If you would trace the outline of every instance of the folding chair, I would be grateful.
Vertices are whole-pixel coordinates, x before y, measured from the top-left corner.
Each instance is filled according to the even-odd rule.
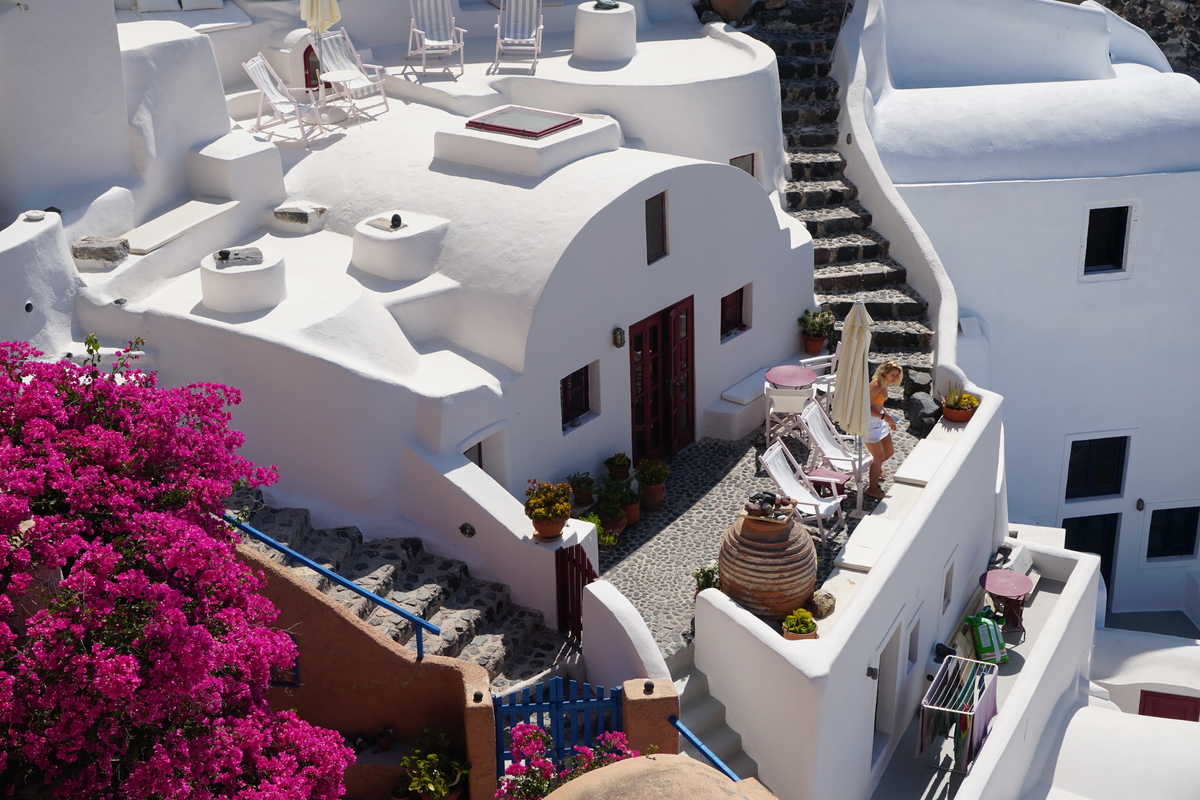
[[[810,385],[827,413],[830,411],[835,388],[836,374],[841,345],[840,340],[833,353],[799,360],[801,365],[817,372],[819,377]]]
[[[378,90],[384,110],[388,110],[388,99],[383,87],[384,78],[382,65],[363,64],[344,28],[334,32],[321,35],[318,41],[318,52],[321,65],[322,79],[331,83],[338,97],[349,103],[355,115],[359,115],[361,110],[355,98]],[[367,74],[368,67],[374,72],[372,77]]]
[[[495,27],[497,36],[496,51],[492,71],[498,70],[503,56],[511,55],[531,57],[530,73],[534,72],[540,53],[543,28],[543,21],[541,0],[503,0],[498,22]]]
[[[826,542],[828,533],[836,531],[846,523],[841,504],[845,496],[837,494],[836,485],[829,480],[833,496],[826,498],[820,497],[814,488],[810,477],[805,474],[781,440],[776,438],[767,448],[759,460],[781,493],[796,502],[796,515],[803,521],[816,521],[822,543]],[[833,525],[827,530],[824,524],[825,518],[832,518]]]
[[[293,90],[288,88],[278,76],[262,54],[258,53],[247,62],[242,63],[244,68],[260,92],[257,118],[255,125],[250,128],[251,134],[279,124],[287,124],[289,118],[295,121],[299,129],[301,138],[307,148],[309,144],[308,134],[306,124],[315,126],[319,132],[324,133],[324,128],[321,122],[318,103],[312,95],[317,89],[294,90],[308,93],[310,102],[302,103],[293,96]],[[272,110],[272,116],[266,123],[262,122],[264,103],[269,104]],[[310,114],[314,115],[315,123],[306,123],[303,118]]]
[[[861,452],[861,462],[856,452],[854,437],[838,433],[831,420],[819,403],[809,403],[801,414],[800,421],[808,437],[812,450],[812,459],[809,466],[816,466],[822,464],[835,471],[865,477],[873,458],[864,445]]]
[[[411,0],[412,18],[408,48],[408,58],[421,57],[423,73],[427,72],[427,56],[440,58],[458,52],[460,57],[460,77],[465,70],[464,37],[467,30],[456,27],[450,0]],[[450,74],[450,66],[443,64],[443,70]]]
[[[807,387],[799,389],[779,389],[769,382],[765,382],[764,393],[767,399],[767,407],[765,427],[765,441],[769,442],[772,438],[798,434],[801,439],[805,438],[802,430],[799,426],[799,416],[808,400],[813,397],[813,390]]]

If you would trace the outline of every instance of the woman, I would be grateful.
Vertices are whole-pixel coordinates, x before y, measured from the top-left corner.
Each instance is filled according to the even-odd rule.
[[[884,498],[885,494],[880,485],[883,475],[883,463],[892,457],[894,450],[891,434],[897,427],[896,422],[884,408],[888,395],[888,387],[898,384],[902,375],[902,367],[896,362],[889,359],[882,362],[875,371],[869,386],[871,419],[866,439],[866,448],[873,458],[869,470],[869,486],[865,491],[865,495],[878,499]]]

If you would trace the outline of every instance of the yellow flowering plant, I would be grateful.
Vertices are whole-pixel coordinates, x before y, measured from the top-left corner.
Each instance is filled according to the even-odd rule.
[[[525,513],[530,519],[549,521],[569,518],[571,510],[571,487],[569,482],[556,483],[544,483],[531,478],[526,490]]]

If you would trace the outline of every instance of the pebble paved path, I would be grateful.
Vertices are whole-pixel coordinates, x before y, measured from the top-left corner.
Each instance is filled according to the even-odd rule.
[[[690,644],[693,633],[693,598],[695,587],[690,571],[716,558],[723,535],[739,514],[749,494],[773,488],[773,483],[756,461],[764,448],[756,446],[754,433],[738,441],[703,439],[676,455],[667,484],[667,495],[659,511],[643,513],[638,526],[626,529],[616,547],[600,556],[600,574],[624,593],[643,616],[665,659]],[[818,588],[831,571],[833,558],[851,534],[858,520],[848,519],[848,530],[839,531],[822,547],[816,527],[809,527],[821,559],[818,575]],[[883,483],[885,490],[891,487],[891,476],[918,440],[908,433],[908,423],[903,414],[895,413],[900,428],[893,436],[896,454],[884,467],[889,476]],[[798,462],[805,465],[808,452],[798,441],[788,440]],[[864,496],[864,510],[871,512],[878,502]],[[847,511],[855,508],[853,491],[844,503]]]

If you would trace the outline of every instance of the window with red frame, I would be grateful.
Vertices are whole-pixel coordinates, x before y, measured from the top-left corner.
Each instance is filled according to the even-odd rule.
[[[721,337],[725,338],[744,326],[743,315],[744,288],[741,288],[721,299]]]
[[[589,381],[588,376],[589,368],[585,366],[562,379],[560,384],[561,417],[564,427],[588,413],[590,409],[589,396]]]

